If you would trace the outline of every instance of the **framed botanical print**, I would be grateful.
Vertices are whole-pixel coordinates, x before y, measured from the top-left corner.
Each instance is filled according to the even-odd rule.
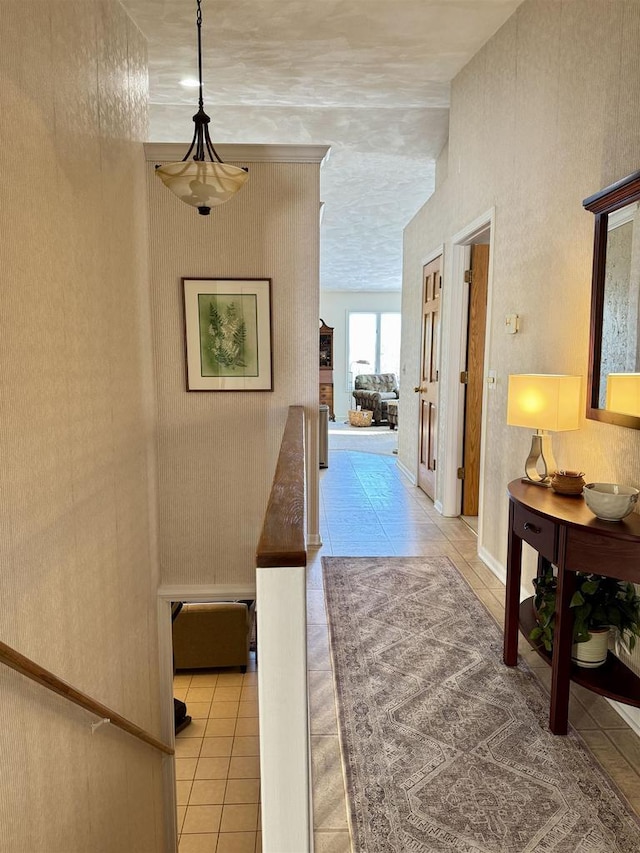
[[[187,370],[187,389],[194,391],[249,391],[272,390],[271,339],[271,279],[188,279],[183,279]]]

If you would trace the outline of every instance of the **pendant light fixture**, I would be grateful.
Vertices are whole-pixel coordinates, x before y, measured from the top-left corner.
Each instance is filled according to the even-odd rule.
[[[167,187],[185,203],[197,208],[200,214],[208,215],[212,207],[224,203],[240,190],[248,179],[247,169],[224,163],[217,153],[211,141],[208,126],[211,118],[205,113],[203,105],[202,58],[201,32],[202,23],[201,0],[197,0],[197,32],[199,87],[199,110],[193,117],[195,128],[191,145],[182,161],[156,166],[156,173]]]

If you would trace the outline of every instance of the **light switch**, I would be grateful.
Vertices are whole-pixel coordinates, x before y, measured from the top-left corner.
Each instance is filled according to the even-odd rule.
[[[488,370],[487,381],[488,390],[492,391],[495,389],[496,385],[497,374],[496,370]]]
[[[516,334],[519,330],[519,315],[515,314],[510,314],[505,316],[505,331],[509,334]]]

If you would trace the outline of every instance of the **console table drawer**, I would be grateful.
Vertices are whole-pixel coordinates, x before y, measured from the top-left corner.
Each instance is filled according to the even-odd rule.
[[[518,537],[530,544],[538,553],[551,562],[555,562],[557,558],[557,526],[550,520],[528,511],[519,504],[515,504],[514,521],[513,528]]]

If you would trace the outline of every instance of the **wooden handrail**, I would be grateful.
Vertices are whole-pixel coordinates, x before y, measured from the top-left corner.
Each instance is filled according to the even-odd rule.
[[[256,605],[259,657],[258,678],[259,706],[262,844],[265,851],[297,851],[309,853],[312,828],[310,808],[309,725],[307,678],[307,650],[305,504],[305,415],[302,406],[290,406],[256,554]]]
[[[280,567],[306,567],[305,510],[305,477],[304,408],[300,406],[290,406],[270,495],[256,554],[256,564],[257,568]]]
[[[151,746],[169,755],[174,755],[174,749],[151,735],[146,731],[104,705],[69,685],[47,670],[4,643],[0,641],[0,661],[9,667],[86,710],[94,714]]]

